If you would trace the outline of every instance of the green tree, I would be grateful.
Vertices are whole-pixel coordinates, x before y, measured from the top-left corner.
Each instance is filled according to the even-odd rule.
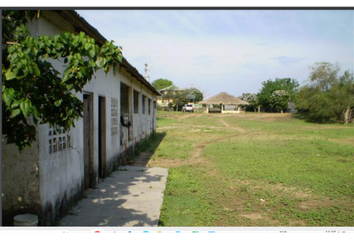
[[[250,109],[254,111],[257,111],[255,110],[259,109],[260,105],[258,98],[258,95],[254,93],[243,93],[239,98],[249,103],[249,105],[245,106],[246,109]]]
[[[272,94],[270,99],[270,103],[271,107],[276,109],[282,113],[283,113],[284,109],[287,109],[288,107],[288,103],[290,99],[290,97],[289,93],[285,90],[275,90]]]
[[[111,67],[116,71],[119,62],[123,59],[121,47],[116,47],[113,41],[107,42],[102,46],[98,46],[93,38],[86,36],[82,31],[78,36],[67,32],[54,36],[43,36],[31,37],[26,27],[28,19],[35,19],[39,17],[41,11],[24,11],[2,10],[2,27],[3,31],[2,42],[3,61],[2,66],[2,96],[3,102],[2,106],[3,130],[8,144],[14,143],[20,151],[36,140],[36,124],[49,124],[53,126],[63,127],[65,131],[71,127],[75,126],[75,121],[82,117],[83,104],[74,94],[80,92],[96,71],[102,69],[107,73]],[[51,65],[52,61],[60,61],[66,66],[62,75]]]
[[[184,94],[187,102],[188,100],[193,99],[190,97],[194,97],[194,102],[198,102],[203,100],[203,94],[199,89],[195,88],[187,88],[189,89],[185,89],[183,94]]]
[[[271,101],[271,97],[274,91],[279,90],[286,90],[290,97],[289,98],[290,101],[295,101],[297,96],[299,84],[295,79],[287,78],[276,78],[273,82],[271,79],[266,81],[262,83],[263,86],[259,94],[258,93],[258,98],[260,103],[264,108],[268,109],[272,108]]]
[[[341,114],[343,113],[343,119],[345,124],[347,124],[351,122],[353,122],[354,114],[354,78],[353,73],[348,72],[350,71],[345,71],[343,75],[339,78],[339,82],[332,87],[332,91],[336,92],[337,98],[337,104],[340,105],[344,106],[342,111]]]
[[[302,115],[304,115],[308,120],[322,123],[329,122],[334,122],[341,121],[348,124],[352,119],[354,106],[354,81],[353,74],[348,71],[344,72],[343,76],[338,76],[340,71],[340,66],[325,62],[320,62],[311,67],[311,71],[308,83],[301,88],[297,102],[297,107]]]
[[[173,107],[178,111],[193,98],[194,98],[194,101],[197,102],[203,100],[203,93],[199,90],[196,88],[190,88],[180,91],[170,91],[163,95],[162,98],[168,100],[172,99],[173,102],[172,103]]]
[[[177,112],[185,103],[186,101],[186,94],[183,92],[185,91],[171,91],[169,92],[168,92],[162,96],[162,99],[171,100],[172,98],[172,102],[170,104],[169,102],[169,107],[171,106],[175,108]]]
[[[158,90],[160,90],[170,86],[173,85],[173,82],[167,79],[163,79],[159,78],[161,79],[157,79],[151,83],[154,88]]]

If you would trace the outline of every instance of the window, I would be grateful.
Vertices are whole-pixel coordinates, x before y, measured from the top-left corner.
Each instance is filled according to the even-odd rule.
[[[134,94],[133,98],[134,96],[134,113],[139,113],[139,92],[138,92],[134,90],[134,91],[133,95]]]
[[[64,132],[64,128],[59,128],[51,127],[49,130],[49,154],[51,154],[55,153],[59,151],[62,151],[70,147],[71,147],[71,136],[67,133],[69,132]]]

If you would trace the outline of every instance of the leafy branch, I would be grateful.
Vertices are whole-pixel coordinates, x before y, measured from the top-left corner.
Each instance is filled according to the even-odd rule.
[[[96,72],[102,68],[107,74],[111,68],[117,69],[118,63],[123,60],[122,48],[115,46],[113,41],[107,42],[101,46],[97,45],[94,39],[81,32],[77,35],[67,32],[54,36],[45,36],[31,37],[26,26],[28,18],[38,16],[38,12],[5,10],[2,15],[3,25],[3,55],[2,74],[3,80],[2,87],[3,109],[3,131],[8,143],[15,143],[20,151],[29,146],[36,138],[35,125],[39,123],[59,126],[67,130],[75,125],[75,121],[82,117],[83,105],[74,93],[81,92],[83,88]],[[56,60],[64,63],[64,70],[62,74],[54,68],[53,64]]]

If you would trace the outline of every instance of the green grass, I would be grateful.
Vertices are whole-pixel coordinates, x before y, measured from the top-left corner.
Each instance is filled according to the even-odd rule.
[[[313,189],[316,193],[332,197],[345,196],[349,196],[354,197],[354,178],[353,174],[354,164],[354,154],[352,146],[344,145],[337,143],[332,143],[321,140],[290,140],[274,139],[271,141],[267,138],[258,139],[253,137],[252,139],[243,139],[236,141],[221,142],[209,145],[205,149],[204,156],[216,163],[222,172],[229,176],[236,177],[240,179],[264,180],[270,183],[280,183],[291,186],[296,186]]]
[[[176,119],[172,119],[159,117],[157,119],[156,125],[157,123],[157,127],[169,126],[170,125],[177,122],[177,120]]]
[[[349,125],[308,123],[287,115],[273,114],[244,114],[227,116],[200,114],[189,115],[173,112],[161,112],[157,121],[158,132],[162,133],[159,143],[152,146],[155,151],[149,166],[160,166],[170,168],[160,220],[161,226],[354,226],[354,125]],[[227,128],[221,121],[225,122],[231,126]]]
[[[165,201],[162,210],[162,215],[160,219],[160,225],[169,226],[198,226],[199,222],[202,226],[206,221],[210,222],[214,215],[210,214],[206,217],[199,209],[209,209],[209,203],[199,196],[201,195],[205,195],[205,192],[197,192],[204,189],[205,191],[203,178],[198,178],[198,171],[195,171],[191,165],[187,165],[180,168],[170,170],[167,186],[169,186],[165,193]],[[209,217],[209,220],[205,219]]]

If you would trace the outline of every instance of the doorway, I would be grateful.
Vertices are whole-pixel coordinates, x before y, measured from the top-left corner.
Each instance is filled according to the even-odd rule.
[[[99,154],[99,177],[101,178],[105,178],[106,176],[106,98],[100,96],[99,99],[99,112],[98,110],[99,116],[99,120],[98,127],[99,125],[98,134],[99,144],[98,148]]]
[[[122,83],[121,82],[120,91],[120,111],[121,115],[120,134],[120,141],[121,145],[125,145],[127,146],[130,139],[130,127],[131,123],[130,110],[129,98],[130,88],[126,85]]]
[[[83,133],[84,137],[84,187],[85,189],[92,188],[94,185],[94,180],[93,157],[93,104],[93,95],[91,94],[85,94],[83,95],[84,105],[84,111],[83,115],[84,125],[84,129]]]

